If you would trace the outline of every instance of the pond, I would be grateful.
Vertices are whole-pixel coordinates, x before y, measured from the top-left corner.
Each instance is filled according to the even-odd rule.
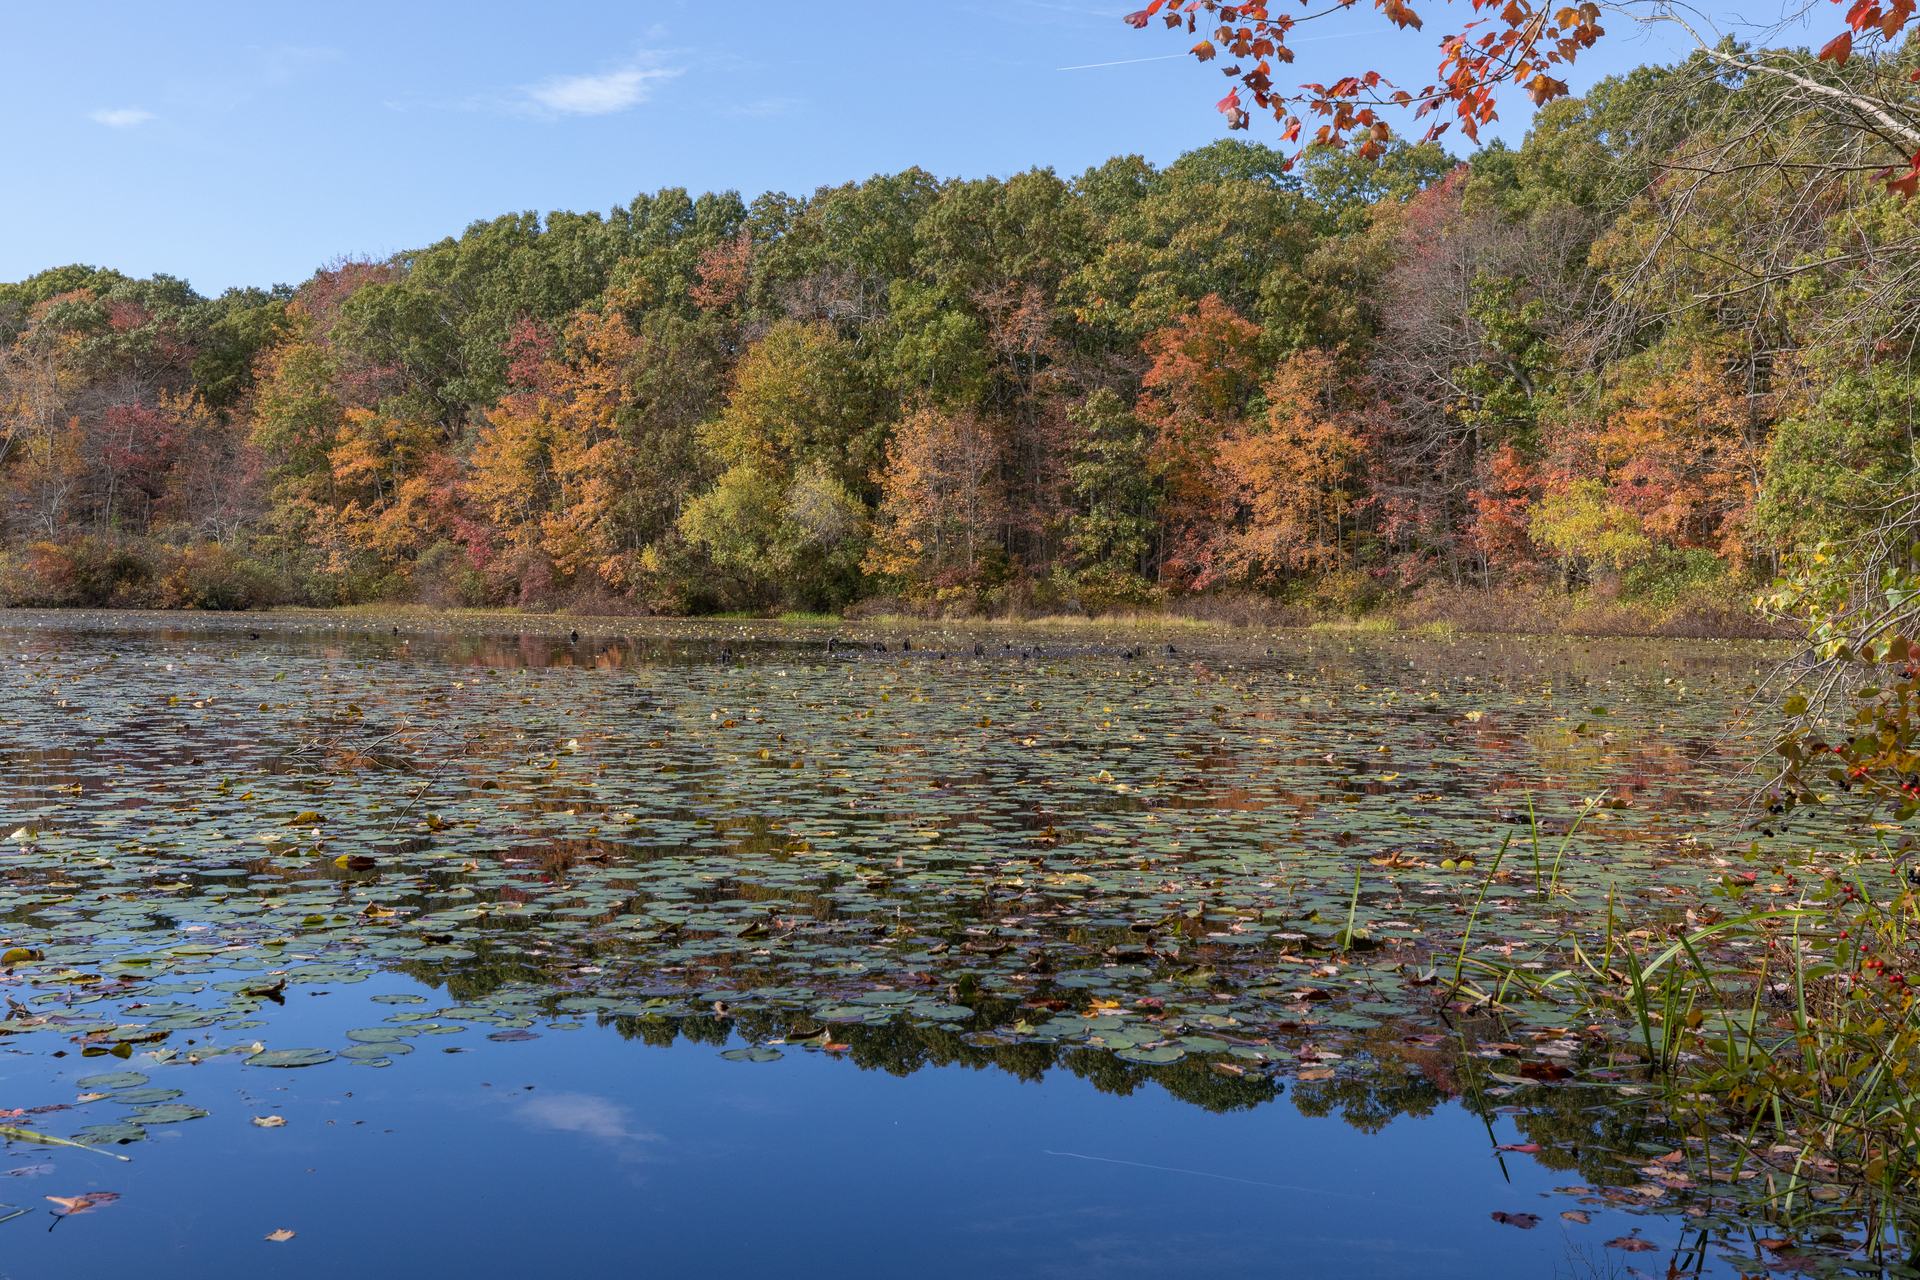
[[[1237,1273],[1447,1277],[1737,1273],[1767,1229],[1751,1166],[1730,1174],[1719,1133],[1648,1113],[1645,1067],[1628,1028],[1591,1020],[1541,983],[1617,930],[1686,921],[1771,833],[1737,829],[1746,765],[1766,735],[1746,701],[1782,651],[1751,642],[1568,640],[1101,626],[827,626],[369,614],[169,615],[11,612],[0,616],[0,890],[9,1017],[0,1022],[10,1280],[269,1266],[279,1275],[735,1274],[1145,1276],[1183,1265]],[[1860,1209],[1831,1187],[1833,1252],[1858,1239]]]

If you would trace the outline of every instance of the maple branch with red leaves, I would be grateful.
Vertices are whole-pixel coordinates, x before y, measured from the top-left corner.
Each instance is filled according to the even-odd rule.
[[[1154,0],[1123,20],[1142,30],[1157,16],[1167,27],[1205,35],[1189,52],[1199,61],[1208,62],[1224,51],[1255,64],[1224,67],[1222,73],[1241,82],[1215,104],[1233,131],[1250,127],[1252,108],[1271,112],[1285,141],[1299,143],[1310,117],[1322,120],[1309,139],[1314,146],[1351,147],[1367,159],[1382,155],[1392,131],[1383,113],[1390,108],[1411,109],[1416,120],[1451,106],[1454,119],[1432,122],[1419,139],[1431,143],[1457,122],[1463,134],[1478,143],[1480,128],[1498,120],[1497,101],[1503,89],[1518,88],[1536,108],[1569,94],[1568,84],[1552,72],[1569,66],[1607,34],[1600,21],[1604,9],[1641,21],[1673,21],[1685,28],[1703,52],[1733,70],[1789,78],[1802,89],[1860,113],[1899,142],[1907,172],[1895,178],[1896,165],[1883,175],[1892,189],[1911,196],[1920,186],[1920,128],[1900,118],[1897,105],[1817,81],[1771,64],[1738,57],[1703,40],[1669,4],[1647,4],[1644,9],[1588,0],[1555,8],[1532,0],[1465,0],[1477,16],[1439,40],[1435,81],[1412,93],[1370,69],[1326,84],[1307,82],[1288,92],[1274,84],[1275,66],[1295,61],[1287,37],[1300,24],[1355,8],[1360,0],[1349,0],[1299,16],[1278,12],[1263,0],[1245,4],[1210,0]],[[1823,46],[1817,58],[1843,67],[1853,55],[1856,36],[1888,44],[1913,22],[1920,0],[1852,0],[1844,31]],[[1425,21],[1403,0],[1372,0],[1372,5],[1400,30],[1422,30]]]

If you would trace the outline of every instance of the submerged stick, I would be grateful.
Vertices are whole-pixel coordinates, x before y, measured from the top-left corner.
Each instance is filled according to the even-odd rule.
[[[91,1151],[129,1162],[131,1158],[80,1142],[60,1138],[12,1126],[0,1126],[0,1136],[39,1144],[70,1147]]]

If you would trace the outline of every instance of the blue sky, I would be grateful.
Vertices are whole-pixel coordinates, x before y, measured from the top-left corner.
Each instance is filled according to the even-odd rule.
[[[383,255],[457,233],[471,221],[521,209],[603,209],[660,186],[801,192],[916,164],[943,176],[1006,175],[1038,164],[1069,176],[1116,153],[1139,152],[1159,164],[1223,134],[1212,105],[1226,90],[1219,72],[1179,55],[1192,41],[1156,27],[1137,33],[1118,18],[1140,0],[1111,5],[999,0],[989,3],[604,3],[588,0],[550,8],[493,1],[291,4],[73,4],[24,7],[9,15],[12,197],[0,213],[0,280],[77,260],[139,275],[167,271],[210,293],[231,285],[297,282],[339,255]],[[1369,7],[1304,27],[1293,79],[1320,80],[1372,66],[1417,85],[1428,81],[1434,56],[1429,38],[1391,33]],[[1672,56],[1662,45],[1628,39],[1568,77],[1576,91],[1604,73]],[[1498,132],[1517,142],[1529,112],[1515,97]],[[1250,138],[1273,141],[1272,123],[1256,119]]]

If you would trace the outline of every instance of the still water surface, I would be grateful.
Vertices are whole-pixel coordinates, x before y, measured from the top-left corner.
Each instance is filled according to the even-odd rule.
[[[979,629],[877,635],[656,623],[572,636],[544,620],[482,621],[466,634],[423,619],[10,614],[0,627],[7,944],[42,953],[16,964],[0,1069],[13,1126],[103,1144],[96,1152],[12,1142],[0,1199],[17,1206],[0,1272],[17,1279],[271,1266],[277,1274],[695,1274],[1149,1275],[1182,1266],[1268,1275],[1471,1276],[1728,1273],[1704,1238],[1740,1243],[1742,1209],[1705,1193],[1603,1194],[1645,1181],[1634,1166],[1685,1143],[1638,1110],[1635,1063],[1537,993],[1503,991],[1503,1015],[1436,1006],[1430,974],[1462,947],[1551,972],[1611,894],[1657,917],[1753,836],[1732,831],[1746,689],[1776,654],[1758,645]],[[1499,852],[1530,805],[1550,836]],[[44,1196],[121,1198],[57,1220]],[[1541,1217],[1526,1231],[1491,1220],[1492,1211]],[[1605,1248],[1637,1235],[1659,1252]]]

